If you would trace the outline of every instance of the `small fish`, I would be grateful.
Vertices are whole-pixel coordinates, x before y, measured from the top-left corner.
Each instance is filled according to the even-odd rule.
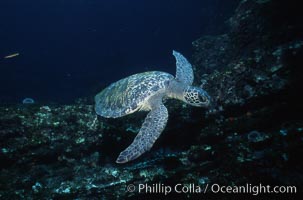
[[[13,53],[15,54],[11,54],[4,57],[4,59],[7,59],[12,58],[20,55],[18,54],[20,53]]]

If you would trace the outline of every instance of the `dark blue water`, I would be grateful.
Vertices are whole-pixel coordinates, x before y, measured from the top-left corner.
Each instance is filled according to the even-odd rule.
[[[132,74],[149,70],[160,70],[175,73],[174,59],[170,53],[174,49],[179,51],[189,58],[192,54],[191,42],[205,34],[220,34],[226,27],[225,22],[231,14],[237,4],[238,0],[225,1],[221,0],[74,0],[59,0],[27,1],[8,0],[0,2],[0,103],[20,103],[24,97],[32,97],[38,102],[50,102],[69,103],[78,98],[93,96],[105,85]],[[2,57],[19,52],[19,56],[6,60]]]

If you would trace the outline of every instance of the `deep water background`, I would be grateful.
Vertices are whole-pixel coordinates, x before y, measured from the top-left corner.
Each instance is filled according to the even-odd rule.
[[[20,103],[24,97],[32,97],[38,102],[73,103],[77,98],[92,97],[105,86],[128,75],[149,70],[162,70],[175,74],[174,58],[171,54],[172,48],[181,52],[187,57],[191,59],[192,51],[192,42],[202,35],[209,34],[217,34],[223,32],[226,26],[225,22],[232,14],[239,0],[224,1],[220,0],[109,0],[66,0],[56,1],[52,0],[34,1],[5,0],[0,2],[0,103]],[[3,57],[18,52],[20,55],[11,59],[4,59]]]

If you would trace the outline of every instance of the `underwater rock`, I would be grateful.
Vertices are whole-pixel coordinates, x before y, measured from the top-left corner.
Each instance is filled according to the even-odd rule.
[[[264,133],[259,131],[254,130],[250,132],[247,135],[248,142],[251,143],[252,149],[263,149],[269,145],[270,141],[271,135],[267,134]]]
[[[241,106],[259,99],[263,101],[265,97],[271,98],[271,95],[284,92],[289,89],[290,84],[300,84],[299,77],[302,78],[302,71],[299,66],[302,61],[303,50],[302,46],[303,42],[303,38],[297,34],[302,26],[296,18],[297,7],[291,2],[271,1],[256,1],[250,0],[241,2],[236,10],[235,14],[230,18],[228,22],[230,29],[226,34],[215,36],[204,36],[194,42],[195,53],[193,57],[195,69],[199,72],[198,79],[203,86],[212,96],[215,104],[224,108],[227,106]],[[273,27],[273,23],[277,23],[281,21],[286,24]],[[284,18],[283,12],[292,13],[288,18]],[[273,12],[269,12],[274,8],[280,10]]]
[[[207,161],[215,159],[214,158],[214,151],[213,151],[211,146],[207,145],[203,145],[199,146],[191,146],[191,148],[188,153],[188,157],[189,161],[198,163]]]
[[[230,41],[229,37],[226,33],[222,35],[216,36],[203,36],[197,40],[192,43],[193,46],[195,50],[195,52],[193,56],[194,64],[194,69],[195,73],[201,74],[204,73],[208,74],[213,72],[215,70],[221,69],[225,67],[230,61],[230,57],[233,52],[229,50],[229,46]]]

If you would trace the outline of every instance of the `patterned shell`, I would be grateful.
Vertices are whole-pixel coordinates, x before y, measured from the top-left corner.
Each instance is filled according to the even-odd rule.
[[[125,115],[130,114],[138,110],[143,106],[146,99],[155,94],[160,90],[164,89],[168,86],[168,81],[174,78],[172,75],[164,72],[154,71],[150,71],[152,72],[147,72],[136,74],[120,80],[110,85],[98,94],[95,97],[96,106],[95,107],[96,113],[104,117],[113,118],[120,117]]]

